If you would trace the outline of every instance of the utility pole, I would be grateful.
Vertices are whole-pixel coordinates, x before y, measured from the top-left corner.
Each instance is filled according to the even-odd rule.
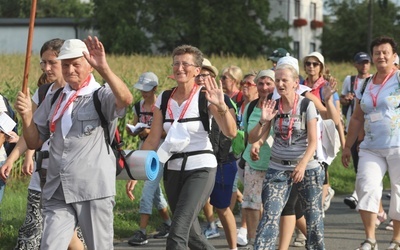
[[[369,0],[368,11],[368,29],[367,46],[367,50],[369,53],[369,47],[372,41],[373,27],[373,0]]]

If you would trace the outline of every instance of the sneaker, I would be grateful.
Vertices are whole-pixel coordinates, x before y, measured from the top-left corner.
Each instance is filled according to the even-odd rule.
[[[358,200],[353,196],[349,196],[345,198],[344,199],[344,203],[349,206],[350,209],[355,209],[358,203]]]
[[[215,223],[218,228],[223,228],[223,226],[220,220],[218,218],[218,221],[217,219]]]
[[[142,233],[143,232],[139,230],[135,232],[132,237],[128,240],[128,244],[133,246],[138,245],[144,245],[148,243],[147,237],[146,235]]]
[[[378,244],[376,243],[377,242],[373,243],[369,240],[365,240],[362,244],[361,242],[360,248],[359,246],[356,250],[378,250]]]
[[[391,197],[391,193],[387,193],[386,196],[389,200]]]
[[[170,228],[170,226],[164,223],[162,223],[157,229],[158,233],[157,233],[152,237],[157,238],[164,238],[168,237]]]
[[[248,244],[247,235],[247,229],[241,227],[241,228],[237,230],[237,246],[240,247],[246,246]]]
[[[390,246],[386,249],[389,250],[400,250],[400,242],[398,241],[394,241],[394,240],[390,242]]]
[[[216,238],[220,236],[219,231],[218,233],[218,228],[211,228],[211,226],[208,226],[206,230],[204,232],[205,237],[208,239]]]
[[[378,213],[377,216],[377,220],[376,218],[375,224],[376,228],[378,228],[380,224],[384,222],[387,218],[387,215],[385,211],[381,212],[383,213]]]
[[[391,231],[393,231],[393,222],[391,219],[388,225],[387,225],[385,229]]]
[[[304,247],[306,243],[306,238],[304,234],[298,229],[296,227],[295,232],[295,237],[293,242],[293,246],[296,247]]]
[[[328,189],[327,197],[326,195],[325,200],[323,206],[324,211],[327,211],[329,209],[331,201],[335,194],[335,192],[330,186]]]

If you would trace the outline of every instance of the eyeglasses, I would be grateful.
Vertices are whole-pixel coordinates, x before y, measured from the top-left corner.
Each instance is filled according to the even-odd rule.
[[[258,86],[256,84],[249,81],[245,81],[247,82],[242,82],[239,84],[243,87],[245,87]]]
[[[318,62],[307,62],[309,61],[305,62],[306,66],[310,67],[312,64],[314,68],[315,67],[316,67],[320,65],[320,63]]]
[[[182,67],[186,69],[187,68],[190,66],[197,67],[198,67],[197,65],[188,63],[186,62],[175,62],[170,66],[176,67],[174,68],[179,68],[181,64],[182,66]]]
[[[229,79],[229,77],[227,76],[223,75],[219,77],[221,78],[219,79],[224,80]]]
[[[202,79],[208,78],[206,77],[210,76],[210,74],[200,74],[195,77],[199,79],[201,78]]]
[[[40,66],[42,67],[46,67],[47,64],[51,66],[57,65],[56,64],[60,61],[51,60],[47,61],[43,60],[40,61]]]

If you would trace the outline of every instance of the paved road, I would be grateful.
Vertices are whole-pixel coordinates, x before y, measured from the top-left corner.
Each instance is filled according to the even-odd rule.
[[[325,221],[325,239],[326,249],[331,250],[345,250],[357,248],[364,239],[364,233],[362,224],[358,213],[354,210],[349,209],[343,202],[344,196],[335,196],[331,203],[330,209],[326,212]],[[165,239],[149,239],[149,243],[146,245],[138,247],[132,247],[127,244],[127,239],[122,240],[115,240],[115,250],[126,250],[130,249],[147,250],[151,249],[154,250],[165,249]],[[391,231],[384,230],[388,222],[388,220],[377,229],[376,233],[378,244],[381,249],[385,249],[388,246],[391,239]],[[209,240],[212,242],[216,249],[228,249],[224,235],[222,230],[220,229],[221,237]],[[385,198],[383,200],[384,207],[387,212],[389,204],[389,199]],[[290,247],[290,250],[301,249],[305,249],[300,247]]]

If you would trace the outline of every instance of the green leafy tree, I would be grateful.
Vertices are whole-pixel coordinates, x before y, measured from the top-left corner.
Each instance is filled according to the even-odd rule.
[[[324,56],[330,60],[337,61],[348,61],[352,59],[355,53],[362,51],[369,52],[368,37],[368,25],[369,15],[368,8],[369,0],[362,1],[350,0],[345,1],[331,0],[326,2],[326,6],[332,13],[335,18],[325,18],[325,24],[322,37],[322,49]],[[399,41],[400,37],[400,28],[398,24],[398,14],[399,8],[394,5],[391,1],[373,1],[373,29],[372,38],[383,35],[390,36]]]
[[[79,0],[37,0],[36,13],[36,18],[47,17],[61,17],[80,18],[89,17],[92,13],[92,5],[89,3],[83,3]],[[29,18],[31,9],[32,1],[30,0],[0,0],[0,16],[4,18]]]
[[[228,54],[254,56],[268,53],[277,46],[287,47],[291,39],[287,37],[277,38],[270,35],[279,31],[286,35],[289,25],[281,19],[269,21],[268,17],[269,9],[268,2],[263,0],[221,0],[217,1],[211,0],[194,0],[190,1],[182,0],[115,0],[111,3],[105,0],[94,0],[95,8],[93,19],[105,45],[111,52],[128,54],[135,53],[148,53],[151,43],[155,50],[161,53],[169,53],[177,46],[183,44],[189,44],[199,47],[205,54]]]

